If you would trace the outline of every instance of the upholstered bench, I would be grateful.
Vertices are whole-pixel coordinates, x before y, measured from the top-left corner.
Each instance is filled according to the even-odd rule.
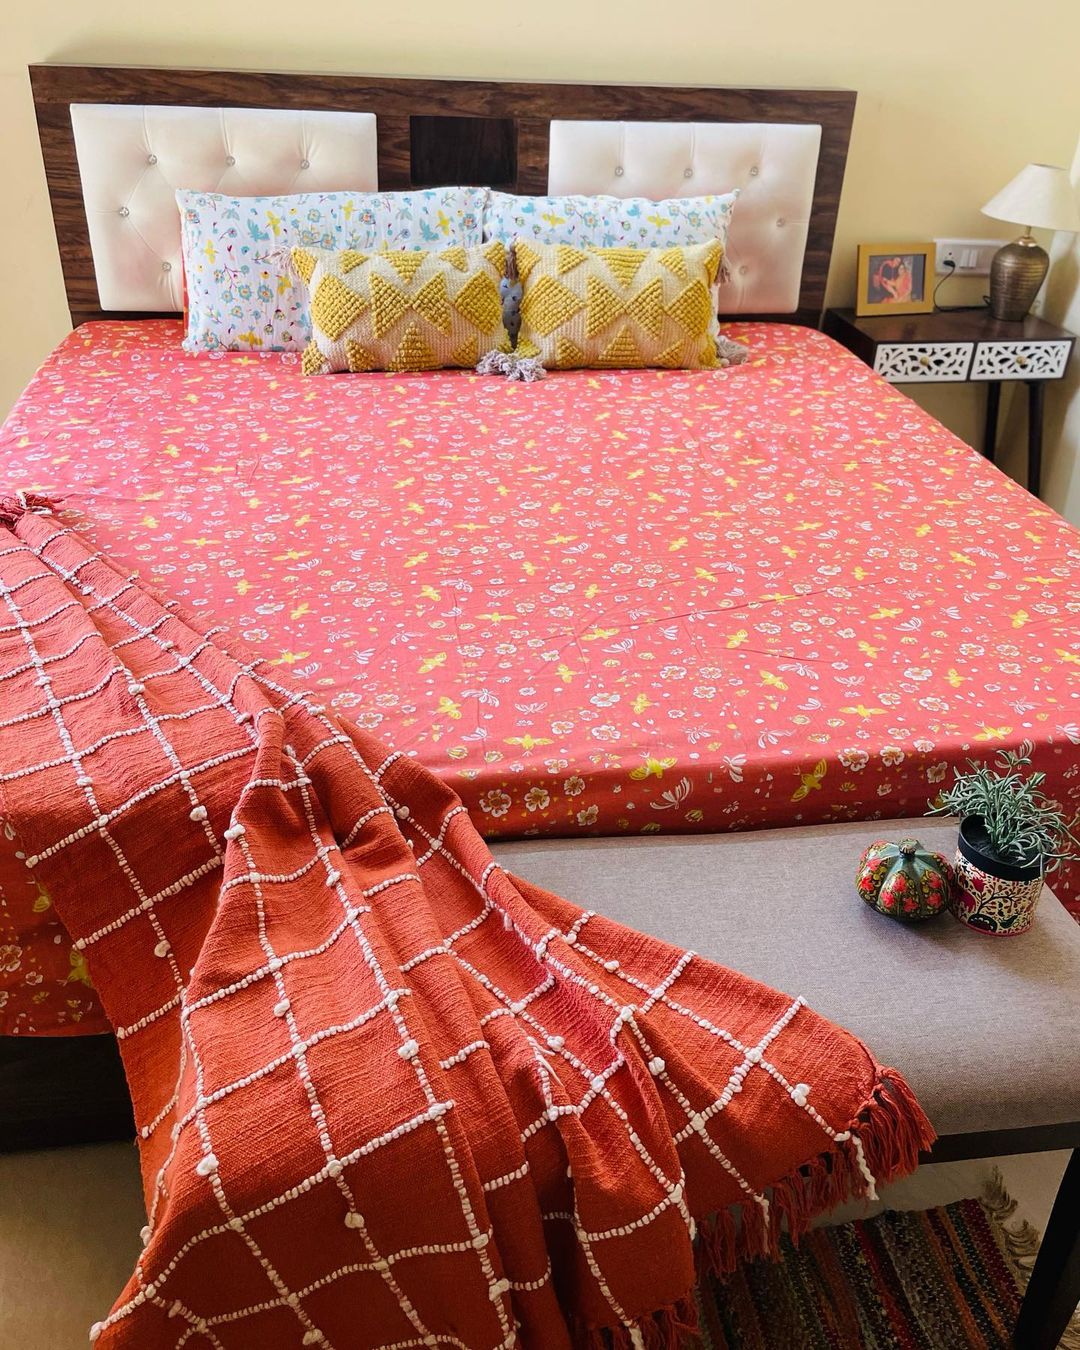
[[[865,1039],[881,1062],[901,1068],[941,1136],[929,1160],[940,1161],[1067,1148],[1075,1150],[1058,1195],[1013,1341],[1018,1350],[1052,1350],[1080,1297],[1080,928],[1051,894],[1044,893],[1033,930],[1015,939],[977,935],[946,915],[922,925],[903,926],[867,908],[855,895],[854,876],[860,851],[872,838],[914,835],[952,857],[957,826],[922,819],[786,829],[733,835],[526,841],[499,845],[493,852],[506,869],[587,907],[742,971],[795,996]]]

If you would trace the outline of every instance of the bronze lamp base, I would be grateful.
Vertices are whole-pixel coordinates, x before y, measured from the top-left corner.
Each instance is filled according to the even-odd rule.
[[[1050,257],[1029,233],[997,250],[991,263],[990,276],[990,307],[994,318],[1010,321],[1020,321],[1027,315],[1048,271]]]

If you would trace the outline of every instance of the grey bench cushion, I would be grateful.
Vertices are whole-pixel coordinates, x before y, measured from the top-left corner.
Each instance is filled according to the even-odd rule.
[[[881,1061],[902,1070],[941,1135],[1080,1121],[1080,929],[1051,894],[1044,893],[1033,930],[1017,938],[997,938],[973,933],[947,915],[921,925],[906,927],[872,911],[855,895],[854,878],[859,853],[871,839],[913,834],[952,857],[957,827],[921,819],[702,836],[525,841],[499,845],[493,850],[501,866],[590,909],[695,951],[808,1001],[813,1008],[862,1037]]]

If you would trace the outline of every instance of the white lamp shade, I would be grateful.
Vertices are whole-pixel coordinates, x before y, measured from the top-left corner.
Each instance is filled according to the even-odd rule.
[[[1080,205],[1066,169],[1054,166],[1030,163],[982,208],[982,213],[998,220],[1057,231],[1080,231]]]

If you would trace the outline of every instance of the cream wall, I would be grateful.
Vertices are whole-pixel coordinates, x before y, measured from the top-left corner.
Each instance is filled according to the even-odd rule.
[[[1052,449],[1046,468],[1044,491],[1045,498],[1071,520],[1080,523],[1080,361],[1074,359],[1065,379],[1051,388],[1047,404],[1047,440]],[[1047,319],[1080,333],[1080,236],[1062,236],[1055,238],[1046,290],[1043,311]],[[1072,182],[1080,193],[1080,143],[1072,163]]]
[[[714,0],[685,0],[668,7],[649,0],[546,0],[542,3],[447,5],[444,0],[406,0],[398,5],[329,0],[308,6],[285,0],[229,5],[207,0],[41,0],[7,8],[0,25],[0,173],[13,198],[0,218],[4,263],[0,302],[0,410],[5,411],[36,365],[66,330],[67,320],[26,71],[28,62],[57,61],[345,71],[413,75],[691,83],[844,86],[860,91],[829,292],[831,302],[848,303],[852,294],[856,243],[861,239],[994,235],[997,229],[976,208],[1027,161],[1070,162],[1080,124],[1080,2],[1045,0],[1025,11],[1012,0],[917,0],[886,6],[871,0],[754,0],[717,6]],[[977,437],[977,389],[919,391],[927,406],[968,440]],[[986,283],[951,283],[942,300],[977,298]],[[1018,420],[1005,417],[1010,436]]]

